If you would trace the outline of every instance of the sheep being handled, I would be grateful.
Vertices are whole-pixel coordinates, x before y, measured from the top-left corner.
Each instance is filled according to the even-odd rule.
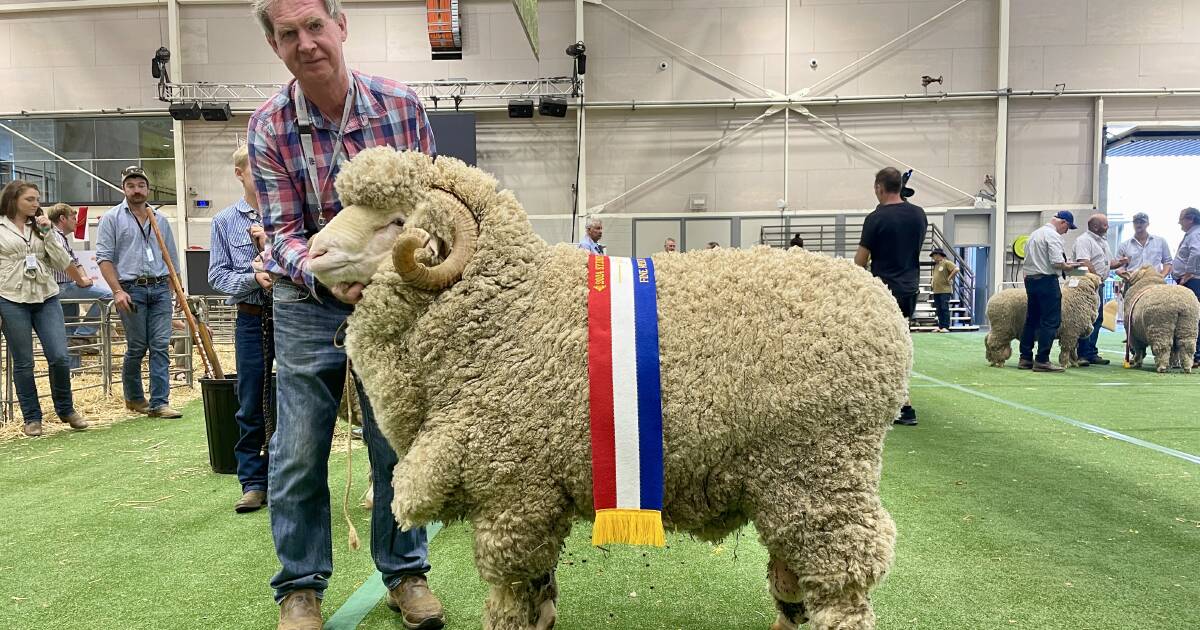
[[[495,630],[552,628],[558,591],[553,572],[574,518],[596,519],[593,466],[589,365],[589,254],[570,245],[550,246],[535,235],[521,205],[490,176],[457,160],[372,148],[358,154],[335,181],[344,209],[310,243],[311,270],[322,282],[361,297],[347,329],[347,349],[383,432],[398,454],[393,512],[401,528],[465,518],[473,525],[475,565],[490,587],[483,626]],[[907,326],[885,286],[849,262],[803,251],[762,248],[745,251],[726,249],[655,257],[662,438],[662,523],[714,542],[752,521],[770,555],[769,584],[780,611],[773,629],[790,630],[807,619],[818,629],[869,629],[876,624],[868,593],[883,578],[893,559],[894,524],[878,497],[883,439],[905,398],[912,353]]]
[[[1130,353],[1130,367],[1141,368],[1148,348],[1153,351],[1157,373],[1166,373],[1170,367],[1181,367],[1186,374],[1192,372],[1192,360],[1196,347],[1196,332],[1200,322],[1200,304],[1186,287],[1166,284],[1163,276],[1147,265],[1135,272],[1130,278],[1125,291],[1125,309],[1124,318]]]
[[[1098,275],[1090,274],[1074,277],[1062,288],[1061,307],[1061,321],[1057,336],[1060,346],[1059,363],[1065,367],[1079,367],[1077,346],[1080,338],[1090,335],[1099,310],[1100,299],[1098,291],[1101,281]],[[985,337],[985,356],[992,367],[1002,367],[1012,354],[1011,341],[1020,339],[1024,325],[1027,308],[1027,294],[1024,288],[1012,288],[998,292],[987,302],[986,313],[991,329]]]

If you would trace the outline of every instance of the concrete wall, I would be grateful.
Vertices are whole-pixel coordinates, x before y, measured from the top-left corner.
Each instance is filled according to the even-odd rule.
[[[584,8],[589,53],[588,96],[592,102],[748,98],[764,95],[756,85],[781,93],[813,84],[954,3],[950,0],[792,0],[790,70],[784,70],[785,0],[608,0],[607,5],[746,79],[731,77],[598,5]],[[1010,84],[1014,89],[1200,87],[1200,0],[1012,0]],[[870,175],[889,160],[794,114],[786,141],[780,113],[683,169],[606,207],[606,213],[684,213],[690,195],[705,194],[711,213],[772,213],[785,190],[790,209],[804,214],[870,208]],[[5,13],[0,5],[0,84],[25,88],[0,90],[0,112],[157,106],[147,64],[165,29],[165,8]],[[574,39],[574,3],[569,0],[541,0],[541,60],[534,59],[508,0],[463,0],[465,51],[462,61],[430,61],[421,2],[401,1],[347,5],[350,24],[347,57],[356,68],[405,80],[453,78],[509,79],[568,74],[571,67],[562,49]],[[842,105],[811,110],[838,127],[964,191],[975,192],[995,166],[995,105],[987,102],[892,105]],[[634,188],[652,175],[745,124],[763,110],[762,109],[589,110],[586,195],[590,205],[603,204]],[[813,93],[844,96],[922,92],[921,75],[944,77],[932,90],[965,91],[995,88],[997,0],[970,0],[952,14]],[[1066,97],[1053,100],[1012,100],[1009,201],[1034,213],[1056,206],[1091,206],[1093,101]],[[479,161],[519,195],[544,233],[567,235],[574,167],[574,119],[508,120],[502,113],[479,116]],[[288,77],[243,3],[181,6],[183,81],[282,81]],[[237,124],[187,124],[183,141],[188,187],[220,208],[238,193],[224,162],[242,128]],[[1109,120],[1200,120],[1200,98],[1106,99]],[[932,208],[962,205],[961,193],[917,176],[918,201]],[[633,249],[631,221],[614,219],[610,237]],[[785,142],[793,149],[787,169],[782,162]]]

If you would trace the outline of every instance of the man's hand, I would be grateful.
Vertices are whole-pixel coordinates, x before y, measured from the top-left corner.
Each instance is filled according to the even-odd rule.
[[[255,274],[255,280],[263,290],[271,290],[273,283],[271,275],[261,271],[257,271]]]
[[[355,283],[351,284],[343,283],[339,283],[329,288],[336,298],[341,301],[348,304],[357,304],[362,298],[362,292],[365,286],[361,283]]]
[[[1195,275],[1191,273],[1186,273],[1180,278],[1179,285],[1183,285],[1189,282],[1195,278]]]
[[[130,295],[123,290],[119,289],[114,293],[113,298],[114,302],[119,311],[128,313],[133,312],[134,306]]]
[[[76,283],[77,286],[81,288],[89,288],[94,285],[94,281],[91,277],[84,275]]]
[[[264,228],[260,225],[252,225],[248,230],[250,237],[260,251],[267,249],[267,237]]]
[[[256,256],[251,262],[251,266],[253,271],[257,273],[265,272],[265,267],[261,256]]]

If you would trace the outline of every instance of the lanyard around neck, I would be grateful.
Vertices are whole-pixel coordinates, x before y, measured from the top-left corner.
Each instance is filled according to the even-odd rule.
[[[343,149],[343,137],[348,124],[356,93],[356,84],[353,74],[348,72],[350,84],[339,128],[333,144],[333,153],[330,158],[326,177],[323,182],[319,179],[312,137],[312,127],[306,99],[298,82],[296,84],[295,104],[297,113],[297,122],[306,168],[310,182],[310,189],[307,196],[309,206],[316,209],[318,230],[324,226],[325,220],[321,205],[321,192],[328,183]]]
[[[7,223],[5,223],[4,227],[15,234],[26,243],[28,251],[32,253],[33,228],[27,225],[28,238],[16,230]]]

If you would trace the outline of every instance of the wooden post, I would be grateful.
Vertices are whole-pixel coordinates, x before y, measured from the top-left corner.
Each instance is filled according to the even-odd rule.
[[[195,319],[189,307],[187,297],[182,288],[174,266],[157,223],[157,218],[155,211],[151,208],[150,222],[160,248],[163,258],[168,270],[169,281],[184,313],[193,340],[201,349],[201,356],[206,376],[210,376],[217,379],[225,379],[224,374],[206,327],[201,327]]]

